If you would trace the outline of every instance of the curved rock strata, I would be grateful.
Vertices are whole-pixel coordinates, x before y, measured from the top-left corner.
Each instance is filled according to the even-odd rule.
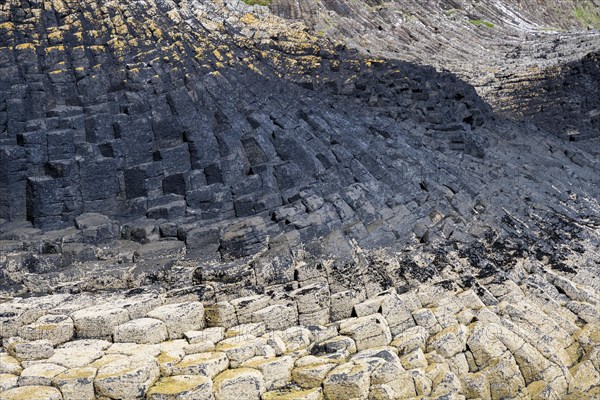
[[[520,120],[532,120],[550,132],[576,141],[600,136],[597,117],[600,106],[597,100],[598,64],[600,17],[600,5],[595,1],[584,1],[536,2],[515,0],[473,1],[442,0],[438,1],[395,0],[379,1],[301,0],[297,1],[275,0],[269,6],[277,14],[293,20],[302,20],[317,33],[344,43],[368,55],[409,61],[451,71],[475,86],[478,92],[503,116]]]

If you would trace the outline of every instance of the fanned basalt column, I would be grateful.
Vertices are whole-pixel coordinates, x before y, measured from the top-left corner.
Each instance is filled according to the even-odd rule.
[[[581,140],[600,136],[600,129],[595,117],[600,109],[597,99],[598,55],[600,48],[600,4],[596,1],[552,1],[530,2],[517,0],[471,1],[431,1],[403,0],[379,1],[361,0],[352,2],[336,0],[307,1],[273,0],[268,7],[276,14],[292,20],[303,20],[316,33],[343,43],[367,55],[410,61],[451,71],[475,86],[479,94],[504,116],[520,120],[532,120],[551,133],[573,140]]]

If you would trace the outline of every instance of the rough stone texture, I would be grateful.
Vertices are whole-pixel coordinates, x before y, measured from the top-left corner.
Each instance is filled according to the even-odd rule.
[[[147,398],[150,400],[189,400],[200,399],[213,400],[212,383],[211,379],[203,376],[187,375],[180,375],[178,376],[162,378],[148,391]]]
[[[354,319],[344,320],[340,321],[340,334],[350,336],[354,341],[358,350],[363,350],[368,348],[388,345],[392,339],[390,331],[386,320],[379,314],[372,315]]]
[[[0,9],[0,398],[51,398],[62,397],[142,398],[155,387],[166,396],[205,396],[209,388],[183,377],[202,375],[214,379],[211,391],[218,398],[555,398],[598,398],[600,323],[599,233],[598,68],[599,35],[596,30],[572,31],[596,23],[599,13],[588,2],[459,1],[272,1],[268,8],[239,2],[155,1],[72,2],[7,0]]]
[[[204,327],[204,308],[202,304],[198,302],[171,304],[163,306],[157,308],[148,313],[148,317],[157,319],[163,321],[166,326],[170,339],[178,339],[182,337],[184,332],[192,330],[200,329]]]
[[[139,318],[127,322],[116,327],[113,336],[114,342],[122,342],[144,344],[154,344],[162,342],[168,338],[167,328],[164,322],[157,319],[149,318]]]
[[[112,341],[91,339],[71,340],[56,347],[48,359],[30,360],[30,352],[14,350],[16,345],[34,343],[15,336],[4,339],[3,345],[14,354],[0,353],[0,396],[19,386],[55,386],[65,399],[102,398],[133,398],[145,395],[161,398],[228,397],[234,393],[251,398],[312,398],[408,398],[422,396],[460,398],[499,398],[525,396],[537,398],[549,393],[558,398],[593,398],[600,375],[598,360],[600,330],[597,324],[587,322],[572,310],[540,296],[539,286],[551,294],[553,282],[565,289],[553,293],[558,301],[568,294],[587,304],[599,304],[595,290],[572,277],[559,279],[555,273],[539,269],[536,286],[517,285],[514,281],[482,278],[478,280],[481,290],[465,289],[443,284],[422,284],[398,297],[407,300],[405,311],[420,323],[405,329],[392,339],[382,305],[397,296],[386,290],[355,304],[359,317],[346,318],[324,326],[294,326],[284,330],[270,330],[264,322],[239,325],[228,329],[217,327],[184,332],[183,339],[169,340],[164,329],[160,343],[154,344],[118,343],[119,335],[107,337]],[[115,306],[133,302],[129,296],[80,294],[48,303],[64,322],[101,298]],[[198,303],[185,291],[174,305],[175,310],[194,308]],[[41,315],[37,311],[31,315],[15,314],[24,323],[50,319],[51,314]],[[148,313],[164,312],[163,301],[171,297],[159,298]],[[26,310],[25,304],[42,304],[40,299],[32,298],[19,305]],[[391,321],[403,321],[396,314],[387,313]],[[197,325],[197,315],[192,312],[188,317]],[[578,308],[578,312],[587,316],[587,308]],[[186,324],[185,315],[181,312],[178,318]],[[244,334],[247,330],[262,336]]]
[[[229,361],[225,354],[221,352],[212,352],[208,353],[203,353],[187,355],[172,368],[171,373],[174,375],[200,375],[212,378],[221,372],[227,369],[229,365]]]
[[[20,360],[27,361],[46,359],[52,357],[54,350],[52,343],[47,340],[37,340],[29,342],[20,340],[19,338],[10,338],[6,344],[6,348],[9,354]]]
[[[322,388],[316,388],[314,389],[305,390],[297,391],[275,391],[265,392],[262,396],[263,400],[323,400]]]
[[[18,376],[16,375],[2,373],[4,374],[0,374],[0,391],[5,391],[13,388],[18,386]]]
[[[55,346],[71,340],[74,335],[74,325],[72,319],[65,315],[46,315],[35,321],[35,323],[23,326],[19,331],[19,335],[25,339],[30,340],[47,340]]]
[[[130,398],[143,397],[151,386],[157,381],[160,375],[159,367],[157,362],[154,358],[146,356],[139,356],[137,357],[128,357],[118,360],[112,362],[99,368],[98,372],[94,380],[94,385],[97,393],[112,399]]]
[[[324,393],[327,399],[337,400],[348,399],[366,399],[368,396],[370,383],[368,367],[362,364],[355,364],[351,362],[340,365],[333,369],[328,375],[323,383]]]
[[[127,311],[121,308],[111,306],[107,304],[102,306],[92,307],[77,311],[72,315],[77,337],[80,338],[106,338],[113,334],[114,329],[119,325],[129,321],[129,315]]]
[[[18,360],[11,356],[5,353],[0,353],[0,373],[4,374],[8,374],[19,375],[23,369],[20,364]]]
[[[261,395],[266,391],[263,376],[259,371],[248,368],[240,368],[238,369],[225,371],[215,377],[213,382],[215,399],[219,400],[234,399],[232,398],[247,400],[257,400],[261,399]]]
[[[282,388],[288,385],[291,381],[291,372],[294,365],[294,359],[288,356],[274,358],[260,357],[254,360],[250,360],[242,365],[244,367],[254,368],[259,370],[263,374],[265,386],[267,390],[273,390]]]
[[[50,363],[40,363],[29,366],[22,371],[18,379],[19,386],[50,386],[54,377],[59,374],[65,371],[67,369],[62,366]]]
[[[63,396],[63,400],[91,400],[95,399],[94,381],[97,371],[97,369],[93,367],[81,367],[79,368],[74,368],[64,371],[57,375],[52,380],[52,385],[58,388]]]
[[[3,400],[22,400],[26,399],[47,400],[63,400],[60,391],[55,388],[46,386],[27,386],[25,387],[14,388],[2,393],[0,397]]]

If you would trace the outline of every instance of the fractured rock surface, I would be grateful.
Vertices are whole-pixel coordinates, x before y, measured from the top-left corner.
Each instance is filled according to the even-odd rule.
[[[598,32],[558,32],[577,25],[570,0],[544,8],[513,0],[486,2],[273,1],[268,8],[239,2],[159,1],[68,2],[8,0],[0,9],[0,399],[409,399],[600,398],[600,173],[598,133]],[[322,38],[323,23],[331,40]],[[501,49],[484,53],[486,45]]]
[[[594,398],[598,396],[600,337],[600,319],[587,320],[586,307],[571,308],[573,301],[598,309],[600,297],[592,287],[580,282],[576,275],[569,277],[542,268],[525,276],[521,280],[476,278],[476,285],[466,287],[443,280],[418,285],[401,295],[394,289],[381,292],[354,305],[352,313],[361,315],[326,322],[320,326],[300,326],[296,317],[292,327],[282,330],[267,329],[268,320],[256,335],[250,334],[240,325],[227,330],[214,327],[187,332],[183,339],[170,339],[165,335],[157,344],[124,343],[118,331],[108,341],[76,337],[65,343],[57,344],[52,355],[44,354],[34,361],[25,353],[11,351],[13,355],[0,352],[2,369],[0,399],[12,399],[22,395],[53,399],[113,398],[184,399],[209,398],[286,399],[395,399],[451,397],[460,398],[542,398],[549,395],[558,398]],[[389,328],[393,313],[387,319],[373,303],[387,304],[413,296],[417,308],[393,337]],[[63,299],[44,311],[41,319],[78,304],[90,294],[77,294]],[[303,303],[305,297],[283,298],[274,293],[250,315],[265,315],[262,311],[285,301],[287,305]],[[131,296],[125,294],[94,294],[95,301],[116,304]],[[169,301],[193,307],[196,302],[166,293],[157,296],[160,302]],[[3,344],[33,343],[17,337],[3,337]],[[13,300],[5,304],[36,304],[37,298]],[[422,310],[426,310],[435,323],[422,323]],[[570,286],[570,294],[555,289]],[[193,347],[209,342],[213,348]]]

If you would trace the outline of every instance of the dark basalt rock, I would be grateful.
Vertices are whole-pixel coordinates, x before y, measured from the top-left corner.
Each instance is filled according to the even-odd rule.
[[[568,255],[587,252],[597,241],[600,176],[595,135],[598,101],[590,96],[598,82],[597,34],[573,35],[566,39],[591,45],[587,56],[568,60],[566,56],[544,65],[536,82],[512,61],[490,81],[483,78],[481,61],[472,77],[454,61],[450,72],[422,64],[426,54],[419,43],[419,56],[402,58],[392,52],[407,43],[372,48],[376,58],[310,35],[305,28],[239,3],[227,6],[183,2],[165,4],[116,2],[114,11],[92,1],[89,13],[67,4],[46,13],[39,5],[15,0],[0,12],[0,50],[0,250],[21,259],[1,259],[4,281],[18,290],[36,290],[35,285],[18,274],[49,274],[52,283],[85,278],[87,272],[104,288],[161,283],[177,286],[190,277],[195,283],[218,282],[232,292],[246,286],[262,292],[272,286],[310,281],[312,274],[329,276],[343,290],[359,283],[377,290],[433,279],[450,264],[447,252],[457,250],[479,279],[502,274],[523,257],[534,256],[562,271],[573,269]],[[357,257],[357,249],[414,249],[414,253],[397,257],[398,265],[382,265],[366,256]],[[323,5],[303,5],[299,11],[283,0],[270,8],[288,17],[307,19],[307,12]],[[363,3],[327,2],[324,6],[343,18],[356,15]],[[566,132],[575,124],[583,141],[568,140],[552,131]],[[468,25],[468,37],[490,43],[481,29]],[[163,260],[201,260],[202,266],[172,265]],[[500,24],[500,33],[514,39],[514,28]],[[449,54],[431,55],[433,65],[439,67]],[[203,266],[209,261],[240,261],[222,266]],[[562,103],[570,105],[568,117],[559,117]],[[348,25],[350,43],[356,36],[355,24]],[[556,107],[556,87],[566,87]],[[369,7],[396,7],[391,4],[370,2]],[[298,259],[312,260],[308,267],[298,267]],[[133,278],[120,270],[133,265]],[[492,66],[504,65],[494,52]],[[539,42],[547,45],[550,39],[540,34]],[[416,253],[428,255],[417,263]],[[184,269],[186,278],[173,278]],[[98,271],[111,271],[104,279]],[[493,87],[500,80],[505,88]]]

